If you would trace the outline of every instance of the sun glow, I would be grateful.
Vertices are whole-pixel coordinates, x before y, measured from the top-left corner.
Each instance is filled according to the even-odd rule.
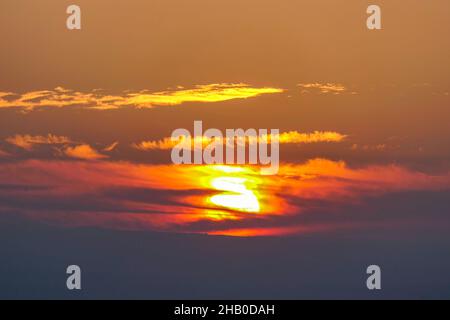
[[[246,167],[215,165],[202,167],[206,174],[204,186],[214,192],[214,195],[210,196],[206,199],[207,204],[215,207],[213,218],[230,219],[237,217],[230,212],[231,211],[246,213],[259,213],[261,210],[261,205],[259,197],[258,187],[261,182],[259,177],[255,173],[252,168]],[[217,215],[217,211],[221,211],[223,214]]]
[[[253,191],[248,189],[246,185],[247,180],[246,178],[226,177],[220,177],[212,180],[211,184],[213,188],[224,192],[224,194],[214,195],[208,200],[215,205],[235,210],[246,212],[251,212],[255,213],[260,211],[260,205],[257,197]]]
[[[29,217],[55,223],[77,226],[101,226],[122,229],[140,230],[144,229],[247,237],[281,235],[324,231],[336,228],[348,228],[356,226],[347,220],[336,222],[333,216],[331,221],[323,221],[322,211],[338,209],[343,205],[358,206],[363,198],[380,196],[395,192],[425,190],[446,190],[450,188],[450,174],[431,175],[397,166],[373,166],[355,169],[347,166],[345,162],[339,162],[323,159],[313,159],[301,164],[283,164],[277,176],[263,176],[257,166],[192,165],[188,166],[162,165],[144,165],[121,162],[104,161],[100,160],[91,162],[81,161],[53,161],[31,160],[15,163],[4,162],[0,168],[0,181],[7,181],[10,186],[23,185],[28,188],[9,188],[4,197],[23,196],[27,199],[43,198],[51,205],[61,205],[55,201],[63,195],[76,204],[80,195],[92,196],[92,207],[98,211],[75,214],[68,212],[57,216],[43,215],[39,210]],[[311,223],[312,213],[319,213],[316,222]],[[49,184],[49,188],[39,188],[43,180]],[[296,223],[284,224],[292,218]],[[79,208],[84,210],[86,205],[81,203]],[[297,221],[296,216],[305,218]]]

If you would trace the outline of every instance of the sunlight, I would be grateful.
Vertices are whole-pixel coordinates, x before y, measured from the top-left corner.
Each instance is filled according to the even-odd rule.
[[[226,192],[227,193],[212,196],[209,201],[215,205],[235,210],[247,212],[260,212],[260,205],[258,199],[252,190],[249,190],[246,185],[247,180],[246,178],[224,177],[220,177],[212,180],[211,184],[214,189]]]
[[[202,166],[202,170],[206,175],[204,182],[205,187],[212,190],[217,191],[217,193],[207,198],[206,202],[220,208],[239,212],[256,213],[260,212],[261,208],[260,202],[257,190],[260,183],[259,177],[254,175],[255,173],[252,168],[246,167],[219,165],[211,165],[209,166]],[[211,217],[215,217],[215,219],[235,218],[237,217],[227,211],[220,214],[215,210]]]

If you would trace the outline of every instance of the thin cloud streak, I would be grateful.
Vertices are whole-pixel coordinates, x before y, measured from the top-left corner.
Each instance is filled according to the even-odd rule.
[[[59,136],[48,134],[47,136],[17,135],[5,139],[5,141],[20,148],[30,151],[32,150],[34,145],[49,145],[68,144],[73,142],[67,137],[63,136]]]
[[[285,132],[278,135],[278,140],[280,144],[305,144],[325,142],[333,142],[335,143],[344,141],[347,136],[338,132],[326,131],[315,131],[312,133],[301,133],[297,131],[288,131],[290,132]],[[132,145],[134,148],[142,151],[159,150],[169,150],[176,146],[180,141],[176,139],[174,140],[170,137],[166,137],[160,140],[152,140],[139,142]],[[191,144],[201,141],[203,146],[207,145],[213,142],[215,138],[201,137],[193,137],[191,140]],[[255,139],[255,142],[262,141],[268,141],[270,144],[270,135],[263,135]],[[247,142],[252,139],[247,137]],[[226,136],[222,140],[227,141]]]
[[[116,149],[119,144],[119,142],[115,141],[117,142],[115,142],[108,146],[103,149],[103,151],[108,152],[110,152]]]
[[[302,92],[305,93],[311,92],[313,91],[317,91],[323,94],[337,94],[335,95],[341,94],[348,91],[347,87],[341,84],[337,83],[302,83],[297,85],[299,86],[297,87],[303,88]],[[356,92],[352,92],[353,94]]]
[[[174,90],[169,90],[158,92],[152,92],[147,90],[136,92],[128,92],[121,95],[113,95],[103,94],[98,89],[91,92],[81,92],[58,87],[53,90],[47,90],[27,92],[22,94],[16,94],[5,92],[0,92],[0,108],[20,108],[27,111],[48,107],[59,108],[77,106],[86,108],[102,110],[117,109],[126,107],[143,108],[152,108],[158,106],[174,106],[189,102],[209,103],[220,102],[237,99],[244,99],[251,98],[266,94],[271,94],[284,92],[284,90],[279,88],[263,87],[253,87],[247,84],[241,83],[233,84],[222,83],[218,84],[198,85],[188,90],[181,86]]]

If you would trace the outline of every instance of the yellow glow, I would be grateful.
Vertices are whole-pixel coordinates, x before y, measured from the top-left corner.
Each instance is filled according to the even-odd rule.
[[[217,165],[212,167],[215,168],[213,169],[227,173],[245,173],[245,172],[249,173],[251,171],[247,169],[247,172],[243,167],[233,166],[221,165]]]
[[[240,218],[236,215],[226,211],[220,210],[206,210],[204,213],[204,218],[217,221],[228,220],[239,220]]]
[[[237,210],[245,212],[253,212],[255,213],[260,211],[260,204],[257,197],[254,192],[247,187],[248,179],[244,178],[228,177],[220,177],[212,179],[211,186],[215,189],[223,192],[222,194],[216,195],[209,198],[210,202],[218,206],[228,208],[232,210]]]
[[[142,106],[155,105],[178,105],[185,102],[215,102],[226,101],[234,99],[244,99],[258,96],[263,94],[276,93],[280,93],[284,90],[276,88],[255,88],[245,84],[223,84],[198,85],[193,89],[189,89],[174,91],[167,91],[147,94],[145,93],[139,93],[130,95],[127,104]]]

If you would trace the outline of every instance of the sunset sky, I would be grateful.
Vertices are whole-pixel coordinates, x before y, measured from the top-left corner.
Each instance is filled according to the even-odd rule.
[[[420,230],[429,234],[450,229],[450,75],[450,2],[446,0],[422,1],[393,1],[207,0],[97,1],[2,0],[0,6],[0,213],[2,224],[15,220],[67,230],[85,227],[136,232],[157,232],[254,237],[346,234],[387,229],[398,238],[407,230]],[[263,175],[257,166],[172,165],[170,136],[175,129],[184,128],[192,132],[195,120],[202,120],[204,128],[280,129],[280,169],[277,175]],[[67,6],[75,2],[82,9],[82,30],[68,31],[65,26]],[[371,31],[366,28],[367,6],[374,3],[382,8],[382,30]]]

